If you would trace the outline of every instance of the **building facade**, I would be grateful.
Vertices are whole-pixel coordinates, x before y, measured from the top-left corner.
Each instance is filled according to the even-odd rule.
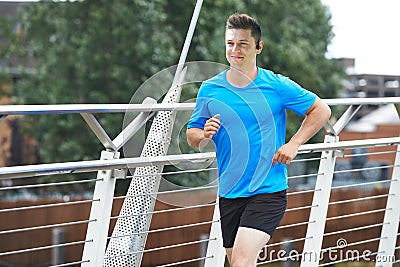
[[[342,97],[349,98],[358,98],[356,97],[365,98],[392,97],[400,97],[400,69],[398,76],[394,75],[374,74],[358,74],[354,72],[355,60],[351,58],[342,58],[338,60],[345,66],[346,72],[350,78],[343,82],[343,88]],[[377,109],[377,106],[366,106],[356,114],[355,119],[359,119],[372,111]]]

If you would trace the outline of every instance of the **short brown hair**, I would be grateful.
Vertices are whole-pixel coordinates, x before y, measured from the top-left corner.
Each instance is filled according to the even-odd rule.
[[[257,20],[246,14],[235,13],[230,16],[229,17],[226,23],[226,29],[245,29],[245,30],[249,29],[251,30],[251,34],[255,40],[256,42],[257,47],[261,39],[261,28]]]

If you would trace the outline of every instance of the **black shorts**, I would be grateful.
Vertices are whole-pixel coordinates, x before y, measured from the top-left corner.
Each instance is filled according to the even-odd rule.
[[[285,190],[274,193],[266,194],[261,194],[250,197],[229,199],[221,197],[219,199],[219,203],[223,244],[224,248],[229,248],[233,247],[234,241],[239,227],[247,227],[263,231],[272,237],[282,218],[286,209],[287,199],[286,190]]]

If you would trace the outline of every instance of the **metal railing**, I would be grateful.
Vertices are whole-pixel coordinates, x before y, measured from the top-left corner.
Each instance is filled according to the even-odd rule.
[[[0,181],[14,181],[29,178],[30,184],[18,185],[11,183],[0,188],[1,203],[0,216],[0,266],[113,266],[112,264],[131,261],[137,266],[223,266],[225,259],[219,226],[219,213],[216,198],[215,168],[212,164],[216,158],[214,152],[127,158],[120,159],[118,151],[127,141],[124,137],[131,136],[151,118],[160,112],[192,110],[195,104],[159,104],[147,99],[144,104],[130,105],[61,105],[27,106],[0,106],[0,116],[32,114],[38,115],[79,113],[102,143],[105,149],[98,160],[30,165],[0,168]],[[400,104],[400,98],[379,98],[375,99],[328,99],[324,101],[330,105],[344,105],[349,107],[334,125],[329,123],[326,127],[327,134],[323,143],[302,145],[299,150],[299,155],[290,166],[296,171],[296,165],[318,165],[318,169],[292,173],[289,177],[289,206],[282,222],[273,238],[260,254],[258,265],[284,261],[288,263],[298,261],[303,266],[320,266],[349,261],[376,261],[376,266],[390,266],[399,261],[399,233],[398,229],[400,212],[400,153],[398,132],[387,138],[346,141],[339,141],[338,136],[361,105]],[[115,184],[129,180],[134,184],[148,179],[202,172],[209,172],[211,182],[200,187],[165,189],[161,191],[143,190],[130,191],[125,195],[114,195]],[[92,114],[127,112],[142,112],[112,141]],[[28,190],[72,186],[78,184],[93,185],[93,192],[88,196],[69,195],[41,197],[31,195]],[[356,157],[366,157],[385,154],[395,160],[376,166],[364,166],[347,169],[334,169],[341,162],[347,162]],[[139,199],[143,205],[154,200],[155,205],[121,214],[123,202]],[[126,232],[115,232],[118,222],[130,222],[139,228]],[[192,164],[192,169],[172,171],[163,171],[162,166],[182,164]],[[129,249],[115,253],[110,247],[119,242],[128,242]],[[6,196],[5,192],[25,191],[24,200]],[[85,177],[75,181],[65,180],[64,176],[83,173]],[[381,151],[371,150],[356,154],[347,153],[357,148],[377,148]],[[138,168],[154,168],[155,172],[145,173],[128,172]],[[48,175],[56,177],[51,183],[39,182],[39,178]],[[378,170],[381,176],[370,179],[362,178]],[[46,217],[47,220],[34,221],[36,217]],[[30,241],[17,242],[26,238]]]

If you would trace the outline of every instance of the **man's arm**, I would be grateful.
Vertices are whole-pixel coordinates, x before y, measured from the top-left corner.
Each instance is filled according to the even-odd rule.
[[[303,122],[301,126],[297,132],[290,140],[290,141],[278,149],[278,151],[276,152],[272,161],[274,166],[277,162],[286,164],[288,165],[297,154],[299,147],[306,142],[319,131],[331,116],[331,111],[328,105],[321,100],[318,96],[313,105],[309,109],[306,113],[306,117]]]
[[[192,147],[197,148],[202,147],[207,144],[209,140],[211,140],[214,134],[218,131],[220,124],[219,117],[221,116],[218,114],[213,117],[207,120],[204,126],[204,131],[203,129],[195,128],[189,128],[186,132],[188,144]]]

